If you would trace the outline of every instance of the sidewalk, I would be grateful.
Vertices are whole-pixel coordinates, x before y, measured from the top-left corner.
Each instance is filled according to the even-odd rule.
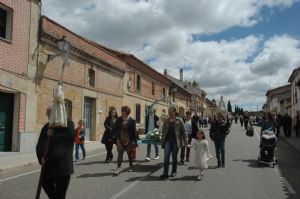
[[[38,161],[35,153],[30,153],[10,152],[0,152],[0,172],[10,169],[21,167],[29,165],[38,164]],[[97,150],[101,151],[100,150],[105,148],[103,144],[102,145],[100,141],[86,141],[85,146],[87,154],[88,157],[89,152]]]
[[[285,137],[283,132],[281,130],[279,137],[279,139],[283,140],[285,142],[290,146],[296,151],[300,154],[300,137],[296,138],[298,137],[295,137],[295,133],[293,130],[292,135],[291,137]]]

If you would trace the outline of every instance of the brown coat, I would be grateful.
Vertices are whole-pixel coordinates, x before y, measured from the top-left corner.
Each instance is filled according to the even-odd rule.
[[[182,119],[178,118],[176,118],[175,127],[174,125],[176,139],[177,143],[178,148],[179,147],[183,146],[187,146],[187,137],[185,131],[185,127],[183,122]],[[168,119],[164,121],[162,129],[162,136],[161,145],[163,149],[164,147],[166,136],[168,132],[169,126],[169,121]]]

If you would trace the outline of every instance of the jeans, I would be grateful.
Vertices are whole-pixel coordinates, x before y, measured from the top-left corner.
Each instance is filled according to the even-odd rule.
[[[151,144],[147,144],[147,156],[146,157],[150,158],[151,154]],[[154,145],[156,156],[159,156],[159,151],[157,143],[152,144]]]
[[[50,199],[65,199],[67,190],[69,185],[70,179],[70,175],[66,176],[62,176],[51,178],[53,177],[46,177],[44,178],[42,186],[44,190],[49,198]]]
[[[177,171],[177,156],[179,148],[178,148],[176,140],[167,140],[164,145],[164,170],[163,175],[168,176],[169,166],[170,160],[170,156],[172,152],[172,173],[176,173]]]
[[[214,140],[214,143],[215,147],[217,162],[218,160],[218,165],[223,164],[221,165],[225,165],[225,138],[222,139],[216,140]],[[221,155],[221,159],[220,157]]]
[[[81,148],[83,156],[83,159],[85,159],[86,155],[85,148],[84,144],[76,144],[75,147],[75,159],[78,160],[79,160],[79,146]]]
[[[106,161],[111,160],[113,159],[113,155],[112,151],[113,147],[113,143],[109,142],[105,144],[106,150],[107,152],[106,157]]]

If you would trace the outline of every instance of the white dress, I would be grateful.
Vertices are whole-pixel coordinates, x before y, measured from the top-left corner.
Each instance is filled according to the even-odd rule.
[[[195,152],[195,163],[197,167],[204,169],[204,168],[208,168],[207,161],[210,157],[211,158],[210,152],[208,146],[208,141],[206,140],[198,140],[196,139],[191,146],[191,148],[194,148]]]

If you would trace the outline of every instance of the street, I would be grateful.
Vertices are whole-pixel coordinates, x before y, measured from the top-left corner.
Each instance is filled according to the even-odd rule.
[[[233,124],[230,133],[227,138],[225,146],[226,152],[226,168],[217,168],[216,163],[214,146],[211,142],[208,135],[208,129],[205,129],[206,137],[210,144],[210,149],[211,153],[214,157],[208,162],[210,168],[205,170],[203,179],[199,181],[196,180],[198,170],[194,167],[193,162],[194,153],[191,154],[191,161],[182,166],[178,166],[178,173],[176,177],[163,181],[158,178],[162,173],[163,151],[160,149],[160,159],[147,162],[144,161],[146,150],[146,145],[141,145],[137,150],[137,160],[135,163],[134,172],[128,172],[127,154],[124,154],[125,161],[122,165],[123,170],[120,175],[116,177],[112,176],[113,170],[116,169],[116,162],[110,163],[104,163],[105,151],[95,151],[87,156],[88,158],[75,163],[75,173],[72,177],[67,194],[67,198],[77,199],[86,198],[86,199],[101,198],[109,199],[126,198],[130,199],[139,198],[147,199],[154,198],[169,198],[180,199],[185,198],[232,199],[283,199],[288,198],[293,199],[300,198],[300,155],[281,140],[278,141],[278,151],[279,165],[274,168],[257,166],[257,159],[259,152],[259,132],[256,131],[254,137],[246,137],[244,128],[237,124]],[[34,198],[38,181],[39,173],[37,166],[30,166],[20,169],[16,169],[6,173],[1,176],[0,187],[0,199],[30,199]],[[43,190],[40,198],[47,198]],[[117,154],[114,150],[114,160],[116,160]],[[152,157],[154,153],[154,147],[152,147]]]

